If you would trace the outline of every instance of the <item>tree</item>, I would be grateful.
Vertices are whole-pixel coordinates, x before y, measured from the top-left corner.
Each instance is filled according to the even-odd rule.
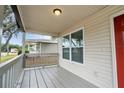
[[[2,34],[3,38],[7,39],[6,40],[5,45],[4,43],[1,49],[5,51],[7,51],[7,47],[9,43],[9,42],[13,36],[16,36],[16,38],[18,33],[19,33],[18,29],[19,31],[17,24],[16,25],[16,20],[12,9],[11,6],[7,5],[4,7],[4,13],[3,26],[3,30]]]

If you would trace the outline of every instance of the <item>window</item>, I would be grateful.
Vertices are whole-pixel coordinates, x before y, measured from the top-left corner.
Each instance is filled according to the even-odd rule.
[[[72,56],[72,61],[79,62],[79,63],[83,63],[83,48],[82,47],[80,48],[72,48],[72,55],[71,58]]]
[[[70,42],[69,35],[65,36],[64,36],[62,41],[63,41],[62,45],[63,49],[63,58],[66,59],[70,59]]]
[[[63,51],[63,57],[64,59],[68,59],[75,62],[82,63],[83,63],[83,30],[79,30],[79,31],[72,33],[69,35],[63,37],[63,45],[62,43]]]
[[[63,48],[63,58],[68,59],[70,59],[70,56],[69,51],[70,53],[69,49],[70,48]]]
[[[72,56],[71,57],[72,61],[79,62],[79,63],[83,63],[83,35],[82,30],[79,31],[71,34],[71,54]]]
[[[78,47],[83,46],[83,35],[82,30],[79,31],[71,34],[71,46],[74,47]]]

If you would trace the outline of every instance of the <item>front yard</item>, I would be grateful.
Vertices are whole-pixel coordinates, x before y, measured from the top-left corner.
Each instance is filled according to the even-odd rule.
[[[1,62],[4,62],[15,57],[16,56],[18,55],[16,54],[8,54],[8,55],[1,57]]]

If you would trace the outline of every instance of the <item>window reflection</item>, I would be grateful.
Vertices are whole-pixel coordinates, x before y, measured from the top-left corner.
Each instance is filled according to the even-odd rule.
[[[82,30],[79,31],[71,34],[71,46],[74,47],[78,47],[83,45],[83,35]]]
[[[63,40],[62,45],[64,47],[70,47],[69,35],[65,36],[64,35],[62,42]]]
[[[79,48],[72,48],[72,61],[79,62],[79,63],[83,63],[83,48],[81,47]]]
[[[65,59],[69,59],[70,58],[69,49],[70,48],[63,48],[63,58]]]

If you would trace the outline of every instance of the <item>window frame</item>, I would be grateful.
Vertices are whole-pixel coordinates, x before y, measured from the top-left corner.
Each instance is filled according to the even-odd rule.
[[[84,33],[85,33],[84,27],[81,27],[81,28],[76,29],[66,34],[62,35],[62,37],[61,37],[61,42],[62,42],[61,44],[61,47],[62,47],[61,51],[62,50],[62,59],[70,62],[68,63],[77,64],[81,65],[85,63],[85,37],[84,37]],[[82,47],[83,49],[82,49],[83,50],[82,53],[83,53],[83,62],[82,63],[75,61],[72,60],[72,54],[71,53],[72,53],[72,48],[74,48],[74,47],[72,47],[72,45],[71,45],[71,41],[70,41],[70,47],[69,47],[69,50],[70,50],[69,55],[70,55],[70,59],[65,59],[63,58],[63,47],[62,47],[62,44],[63,43],[62,40],[64,36],[66,36],[69,35],[69,38],[71,40],[71,34],[75,33],[74,33],[79,31],[82,30],[82,36],[83,36],[82,40],[83,39],[83,45],[78,47],[77,47],[78,48]],[[75,47],[76,48],[76,47]]]

